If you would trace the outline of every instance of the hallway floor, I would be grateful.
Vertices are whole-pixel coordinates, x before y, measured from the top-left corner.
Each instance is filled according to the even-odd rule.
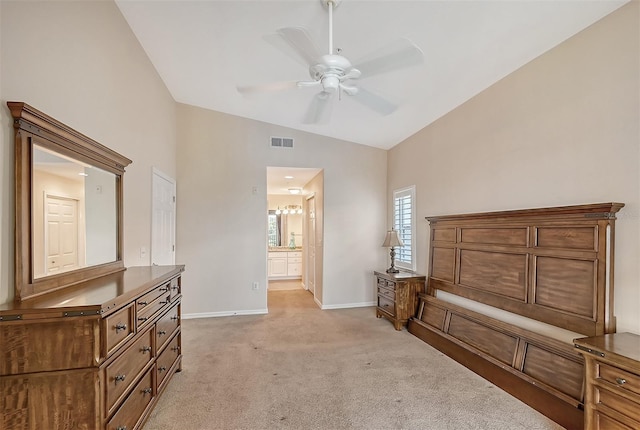
[[[304,289],[302,283],[301,279],[295,279],[291,280],[268,280],[268,291],[289,290],[295,290]]]

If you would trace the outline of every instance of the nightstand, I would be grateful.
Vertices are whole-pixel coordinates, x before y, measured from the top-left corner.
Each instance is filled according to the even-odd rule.
[[[396,330],[401,330],[403,325],[407,324],[408,319],[415,315],[417,309],[418,299],[418,293],[423,293],[425,289],[426,276],[416,274],[412,272],[387,273],[375,271],[374,273],[376,282],[377,296],[377,301],[376,316],[379,318],[384,317],[388,319],[393,323]]]
[[[593,337],[574,339],[574,343],[585,358],[586,379],[585,392],[585,429],[589,430],[594,429],[602,430],[609,429],[631,430],[640,428],[640,336],[629,333],[614,333]]]

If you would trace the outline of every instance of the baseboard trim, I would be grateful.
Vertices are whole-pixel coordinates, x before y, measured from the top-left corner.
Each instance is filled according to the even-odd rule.
[[[184,319],[195,319],[204,318],[223,317],[230,316],[253,315],[257,315],[268,314],[268,309],[259,309],[257,310],[243,310],[233,311],[213,312],[197,313],[183,314],[181,318]]]
[[[342,309],[350,308],[369,307],[376,306],[376,302],[361,302],[359,303],[351,303],[332,305],[321,305],[321,309],[323,310]]]

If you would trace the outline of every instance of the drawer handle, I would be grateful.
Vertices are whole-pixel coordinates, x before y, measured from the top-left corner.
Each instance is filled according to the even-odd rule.
[[[175,315],[176,316],[173,316],[169,319],[174,320],[179,320],[179,316]]]
[[[144,353],[148,352],[152,350],[152,347],[150,346],[144,346],[141,348],[141,352]]]
[[[168,292],[170,291],[170,287],[168,285],[167,287],[163,287],[158,290],[164,292]]]
[[[126,330],[127,329],[127,325],[125,324],[119,323],[117,324],[116,324],[114,328],[115,328],[116,333],[117,333],[122,330]]]
[[[165,330],[161,330],[159,331],[158,332],[158,336],[161,336],[166,335],[166,331]]]
[[[161,301],[160,303],[161,305],[165,305],[169,303],[171,301],[167,300],[165,301]]]
[[[615,379],[616,383],[620,385],[622,385],[626,383],[627,381],[623,378],[619,378],[619,377]]]
[[[150,388],[146,388],[142,390],[143,395],[147,394],[151,394],[152,392],[152,388],[148,387]]]
[[[139,300],[138,305],[145,306],[149,303],[145,301],[140,301]]]
[[[180,346],[174,346],[176,347],[172,347],[171,350],[175,352],[179,352],[180,350]]]
[[[124,374],[120,375],[116,375],[114,379],[116,386],[118,383],[119,382],[123,382],[125,380],[126,376],[127,375]]]
[[[172,287],[173,290],[178,290],[179,287],[177,286]]]
[[[138,320],[139,321],[143,322],[148,320],[148,317],[139,317]]]
[[[167,370],[166,366],[162,366],[158,368],[158,372],[163,372]]]
[[[127,430],[127,427],[125,426],[119,426],[115,429],[118,430]]]

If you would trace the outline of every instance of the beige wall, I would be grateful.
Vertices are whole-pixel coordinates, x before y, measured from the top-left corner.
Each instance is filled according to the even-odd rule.
[[[371,272],[384,264],[384,253],[379,243],[386,227],[386,151],[297,131],[186,105],[178,104],[178,127],[180,134],[178,161],[178,229],[177,260],[186,264],[184,310],[186,314],[214,315],[264,312],[267,307],[265,286],[267,269],[266,224],[267,199],[266,190],[266,166],[324,168],[324,289],[319,300],[326,306],[352,306],[375,301]],[[269,138],[274,135],[294,137],[296,147],[291,150],[269,148]],[[260,289],[254,292],[251,288],[254,281],[259,281]],[[252,194],[253,187],[257,187],[257,194]]]
[[[0,91],[2,127],[0,182],[2,201],[0,216],[0,303],[11,300],[13,292],[13,131],[6,101],[24,101],[133,160],[125,176],[125,266],[150,264],[149,253],[141,259],[139,249],[143,246],[150,250],[151,184],[152,166],[156,166],[167,174],[175,176],[176,131],[175,116],[176,105],[116,6],[113,2],[1,1],[0,6],[0,37],[2,41],[0,56]]]
[[[639,66],[640,62],[638,2],[632,2],[507,77],[389,151],[388,200],[394,189],[416,184],[418,270],[426,273],[428,257],[428,224],[423,217],[431,215],[555,206],[613,201],[625,203],[616,225],[615,306],[619,330],[640,333],[640,255],[639,251],[640,191]]]

